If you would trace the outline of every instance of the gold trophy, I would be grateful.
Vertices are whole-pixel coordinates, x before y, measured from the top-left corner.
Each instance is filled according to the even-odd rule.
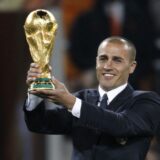
[[[55,40],[55,37],[58,26],[54,16],[48,11],[43,9],[39,9],[34,11],[32,11],[27,17],[24,26],[25,33],[27,42],[28,42],[29,48],[33,61],[39,65],[42,71],[42,74],[40,78],[38,78],[30,85],[29,90],[44,89],[53,89],[55,88],[53,82],[52,84],[51,75],[49,69],[49,62],[54,44]]]

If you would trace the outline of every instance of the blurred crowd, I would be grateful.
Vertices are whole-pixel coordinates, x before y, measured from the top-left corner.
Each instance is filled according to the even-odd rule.
[[[1,42],[3,49],[1,50],[9,54],[3,54],[3,62],[0,67],[0,68],[4,68],[6,65],[5,61],[14,67],[19,70],[13,71],[13,79],[19,79],[16,83],[18,89],[12,89],[13,85],[10,81],[11,76],[7,78],[9,70],[5,69],[2,75],[5,74],[4,79],[1,79],[1,84],[7,83],[8,89],[2,86],[2,109],[1,124],[3,130],[1,138],[5,147],[2,146],[0,154],[9,153],[5,151],[8,147],[5,143],[6,138],[8,143],[11,139],[18,139],[18,137],[12,137],[12,135],[17,133],[14,128],[16,124],[13,124],[13,112],[16,116],[16,104],[14,96],[16,95],[15,90],[22,97],[21,101],[23,101],[25,95],[26,87],[22,87],[25,82],[25,73],[31,60],[29,58],[29,54],[25,53],[22,57],[23,51],[28,52],[23,32],[21,31],[17,27],[12,25],[14,22],[21,26],[21,30],[27,13],[32,10],[39,8],[51,9],[58,8],[62,14],[62,18],[65,44],[62,63],[64,63],[64,76],[65,82],[72,92],[85,88],[96,87],[97,85],[95,70],[95,58],[97,54],[97,48],[101,41],[110,36],[122,36],[132,41],[135,45],[137,49],[137,59],[138,65],[135,74],[130,78],[130,82],[136,89],[149,90],[153,90],[160,94],[160,8],[160,0],[75,0],[18,0],[14,1],[16,5],[11,8],[11,1],[3,0],[0,3],[0,13],[2,25],[1,26],[2,33],[0,33],[2,38]],[[150,151],[148,154],[147,160],[160,160],[160,135],[157,135],[153,141]],[[13,95],[10,100],[3,98],[4,94],[3,89],[5,90],[7,97],[9,92]],[[24,65],[20,64],[18,65],[14,55],[20,58],[21,63],[25,62]],[[13,47],[16,50],[12,50],[12,44],[6,49],[9,44],[10,39],[13,41],[10,43],[17,43]],[[6,30],[10,31],[10,37],[13,35],[13,38],[5,38],[9,33],[2,32]],[[14,157],[13,154],[18,152],[14,151],[5,157]],[[28,150],[32,150],[31,145],[34,147],[32,143],[27,144]],[[14,148],[15,141],[14,143],[10,143],[10,148]],[[11,13],[4,13],[6,7]],[[24,160],[22,155],[18,156],[20,160]],[[11,53],[19,51],[19,54],[11,54]],[[18,7],[22,11],[15,11]],[[7,135],[5,130],[11,132]],[[7,57],[13,57],[12,61]],[[1,158],[5,160],[12,160],[11,158],[7,159]],[[6,28],[5,23],[9,23]],[[24,131],[20,131],[24,136]],[[19,42],[25,43],[20,45]],[[21,38],[17,41],[17,37]],[[5,41],[7,45],[3,45]],[[23,81],[23,83],[19,83],[19,81]],[[45,148],[41,147],[41,151]],[[11,107],[13,102],[14,102],[13,107]],[[44,145],[44,143],[40,144],[38,145]],[[8,22],[7,19],[11,19]],[[35,157],[34,160],[38,160]],[[29,59],[26,60],[25,57]]]

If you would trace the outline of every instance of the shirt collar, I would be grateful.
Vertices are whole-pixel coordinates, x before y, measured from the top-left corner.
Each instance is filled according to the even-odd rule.
[[[100,96],[100,102],[104,94],[107,94],[108,100],[107,104],[108,103],[109,105],[111,101],[121,92],[126,88],[127,84],[127,83],[124,84],[114,89],[107,92],[100,87],[100,85],[99,85],[98,89]]]

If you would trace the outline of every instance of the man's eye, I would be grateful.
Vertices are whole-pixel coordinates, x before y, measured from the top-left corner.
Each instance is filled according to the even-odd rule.
[[[118,60],[114,60],[117,62],[121,62],[121,60],[117,59]]]
[[[104,57],[99,57],[99,60],[102,61],[106,60],[106,58]]]
[[[123,62],[122,61],[122,59],[117,59],[119,58],[113,60],[116,62],[119,63]]]

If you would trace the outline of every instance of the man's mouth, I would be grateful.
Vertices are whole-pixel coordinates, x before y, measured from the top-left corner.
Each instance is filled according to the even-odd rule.
[[[104,73],[103,76],[108,79],[111,79],[116,75],[108,73]]]
[[[113,74],[107,73],[103,73],[104,76],[109,77],[113,77],[115,75]]]

